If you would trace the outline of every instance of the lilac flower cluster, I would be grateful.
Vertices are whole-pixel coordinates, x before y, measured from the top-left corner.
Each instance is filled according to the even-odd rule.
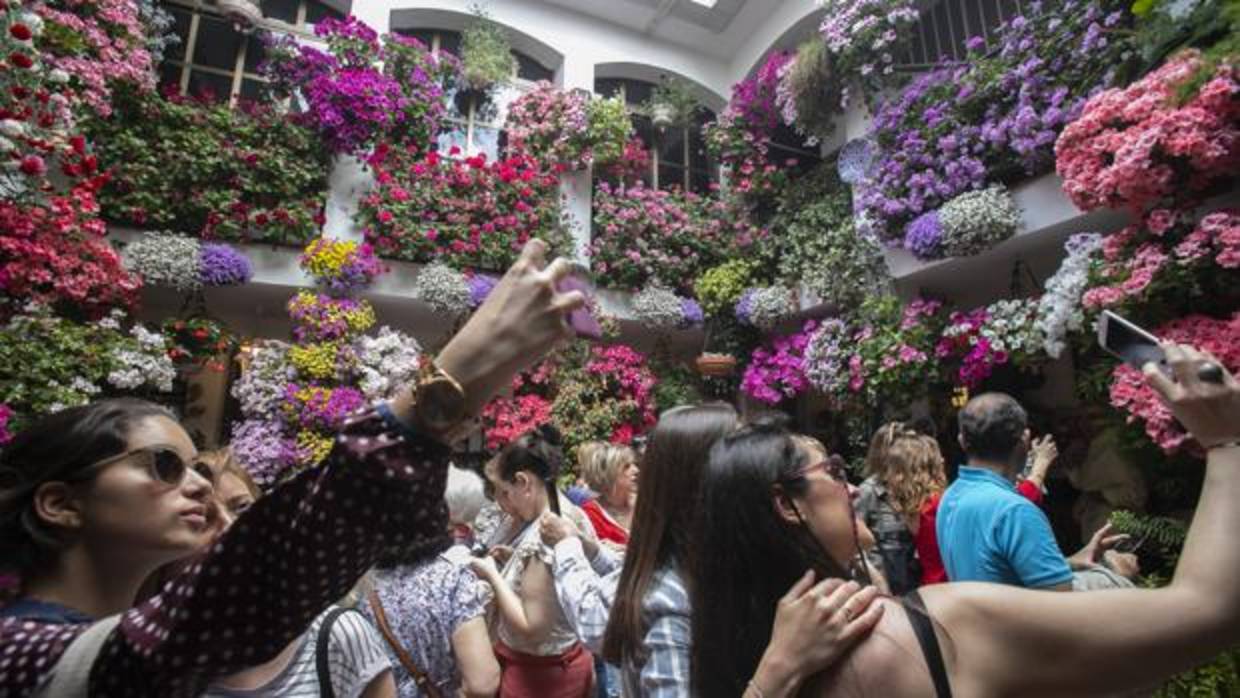
[[[1086,97],[1110,84],[1127,45],[1123,40],[1108,39],[1104,31],[1123,22],[1124,14],[1105,12],[1106,0],[1067,0],[1045,13],[1038,2],[1029,7],[1029,15],[1017,16],[998,29],[996,49],[984,54],[985,42],[977,38],[969,41],[970,54],[964,64],[945,64],[919,77],[877,110],[870,137],[881,151],[872,175],[859,194],[859,205],[879,236],[888,243],[898,242],[907,222],[962,193],[994,183],[1011,183],[1048,171],[1054,163],[1053,144],[1061,129],[1078,114]]]
[[[931,259],[939,257],[943,236],[943,230],[937,209],[922,214],[909,223],[906,229],[903,243],[905,248],[921,259]]]
[[[247,283],[252,278],[252,267],[247,257],[231,245],[219,243],[202,243],[199,256],[199,276],[203,286],[227,286]]]
[[[281,479],[284,473],[301,460],[301,455],[294,439],[285,436],[280,422],[260,419],[248,419],[234,424],[230,442],[231,448],[236,457],[260,488],[269,489]]]
[[[682,301],[682,315],[687,326],[701,326],[704,322],[704,312],[701,306],[696,300],[689,298],[684,298]]]
[[[849,184],[853,184],[864,181],[869,177],[873,167],[876,154],[876,149],[873,143],[865,138],[857,138],[849,141],[840,149],[837,160],[837,171],[841,181]]]

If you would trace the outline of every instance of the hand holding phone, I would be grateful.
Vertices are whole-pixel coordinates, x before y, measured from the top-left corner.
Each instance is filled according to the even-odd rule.
[[[561,292],[567,292],[575,290],[582,292],[588,303],[577,310],[571,311],[568,317],[568,323],[579,337],[596,340],[602,338],[602,328],[590,310],[590,306],[594,298],[593,288],[580,277],[576,272],[562,279],[556,289]]]
[[[1101,347],[1137,370],[1141,370],[1146,363],[1155,363],[1166,374],[1169,370],[1165,355],[1157,337],[1145,330],[1108,310],[1103,312],[1098,322],[1098,340]]]

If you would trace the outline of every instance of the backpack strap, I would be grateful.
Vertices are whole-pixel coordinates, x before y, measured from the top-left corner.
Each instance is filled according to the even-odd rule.
[[[335,698],[334,690],[331,680],[331,674],[329,662],[330,636],[332,629],[339,617],[350,609],[342,607],[333,607],[325,616],[318,630],[315,649],[316,661],[316,669],[321,698]]]
[[[53,667],[50,680],[45,682],[34,694],[35,698],[86,698],[91,670],[104,642],[116,628],[123,614],[113,614],[94,623],[70,643]]]
[[[396,654],[401,664],[414,680],[422,695],[432,698],[441,698],[441,694],[438,688],[426,673],[419,668],[411,655],[400,642],[393,632],[388,622],[386,614],[381,602],[375,590],[371,588],[368,594],[368,601],[379,629],[388,644]]]

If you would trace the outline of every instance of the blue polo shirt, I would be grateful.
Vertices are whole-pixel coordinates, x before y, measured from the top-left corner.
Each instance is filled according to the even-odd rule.
[[[1038,507],[1015,491],[1013,483],[992,471],[981,468],[960,466],[958,479],[944,492],[937,514],[936,529],[938,543],[948,578],[952,581],[984,581],[1036,588],[1053,586],[1072,581],[1072,573],[1054,538],[1048,519]]]

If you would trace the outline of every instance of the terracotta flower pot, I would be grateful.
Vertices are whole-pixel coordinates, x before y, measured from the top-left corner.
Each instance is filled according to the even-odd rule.
[[[736,370],[737,360],[734,356],[723,354],[702,354],[696,358],[696,367],[700,375],[714,377],[724,377],[732,375]]]

